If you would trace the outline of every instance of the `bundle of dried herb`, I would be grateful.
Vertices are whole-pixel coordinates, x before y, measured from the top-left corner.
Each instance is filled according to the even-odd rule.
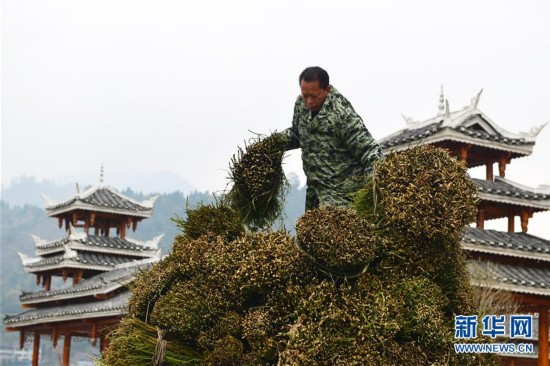
[[[376,248],[376,243],[371,224],[359,215],[354,209],[342,207],[320,207],[306,212],[296,223],[297,241],[301,248],[312,257],[322,267],[334,274],[351,275],[359,273],[374,259]]]
[[[399,152],[393,152],[377,162],[374,177],[357,195],[355,205],[358,212],[372,213],[376,210],[382,214],[391,231],[413,238],[426,238],[430,239],[439,237],[455,238],[460,237],[464,226],[475,220],[477,197],[477,188],[468,176],[464,167],[443,149],[423,145]]]
[[[244,234],[244,227],[240,216],[228,203],[224,196],[212,204],[204,204],[200,203],[194,208],[186,207],[186,218],[175,216],[172,220],[182,231],[184,236],[190,239],[197,239],[205,234],[211,241],[218,236],[222,237],[224,241],[229,242]]]
[[[286,141],[282,135],[276,133],[264,138],[258,137],[252,140],[252,143],[239,150],[237,155],[231,159],[229,179],[233,182],[233,186],[228,196],[233,206],[240,214],[246,224],[255,229],[269,227],[282,213],[285,195],[289,185],[284,174],[282,167]]]
[[[138,319],[129,317],[124,319],[114,331],[109,335],[110,345],[103,354],[101,359],[96,360],[98,365],[121,366],[152,365],[156,364],[168,366],[198,365],[202,364],[202,358],[195,350],[172,337],[168,337],[164,338],[165,332],[154,326]],[[158,363],[153,363],[154,359]]]

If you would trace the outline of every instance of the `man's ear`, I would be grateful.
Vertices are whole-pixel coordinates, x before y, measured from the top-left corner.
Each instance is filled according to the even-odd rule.
[[[329,93],[331,89],[331,85],[328,85],[326,89],[324,90],[328,93]]]

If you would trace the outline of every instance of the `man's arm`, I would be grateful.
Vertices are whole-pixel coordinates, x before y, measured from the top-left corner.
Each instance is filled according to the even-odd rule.
[[[340,129],[342,140],[346,148],[354,158],[358,160],[365,169],[365,174],[371,174],[373,165],[376,161],[383,156],[380,146],[373,138],[367,129],[361,118],[354,111],[346,116]]]
[[[286,150],[291,150],[295,149],[300,148],[300,144],[298,128],[298,122],[299,116],[297,112],[298,104],[298,99],[295,104],[292,123],[291,127],[284,130],[280,133],[286,138]]]

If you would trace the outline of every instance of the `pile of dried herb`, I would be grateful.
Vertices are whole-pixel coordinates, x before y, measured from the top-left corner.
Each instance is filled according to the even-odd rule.
[[[173,337],[200,354],[203,364],[257,364],[257,359],[269,364],[277,363],[279,345],[285,342],[286,327],[295,321],[296,314],[292,311],[303,295],[303,288],[308,284],[315,283],[318,277],[314,263],[295,245],[294,238],[283,232],[262,232],[245,234],[230,242],[224,242],[220,235],[213,241],[206,234],[193,241],[183,235],[178,237],[169,256],[153,266],[150,270],[138,275],[132,285],[133,293],[129,306],[129,316],[141,320],[166,331],[168,336]],[[107,353],[118,351],[109,349]]]
[[[242,217],[244,222],[252,228],[267,228],[279,217],[282,212],[284,204],[284,198],[289,185],[284,174],[282,166],[286,142],[282,134],[273,134],[264,138],[258,137],[254,139],[244,149],[239,149],[238,154],[231,159],[229,178],[234,185],[228,195],[229,200]]]
[[[377,273],[382,276],[393,277],[398,281],[404,277],[422,276],[436,282],[448,300],[445,310],[447,314],[472,312],[473,306],[473,296],[460,243],[464,227],[475,219],[477,199],[477,188],[468,176],[464,167],[443,149],[423,145],[399,152],[394,152],[377,162],[374,175],[364,188],[356,194],[354,205],[357,211],[366,218],[375,222],[376,230],[382,239],[384,249],[377,265]],[[403,275],[403,268],[408,268],[407,273]]]
[[[279,197],[280,192],[271,190],[274,180],[266,179],[275,171],[264,153],[278,144],[268,138],[250,146],[234,163],[234,189],[230,194],[239,216],[226,205],[202,206],[188,212],[188,218],[177,223],[184,231],[175,241],[170,255],[136,278],[132,286],[133,295],[129,305],[129,317],[111,337],[112,341],[101,362],[106,365],[150,364],[152,338],[160,329],[168,341],[177,340],[177,347],[183,347],[177,359],[207,365],[499,365],[496,356],[488,354],[455,354],[454,348],[453,314],[471,314],[475,311],[471,289],[460,244],[461,228],[472,219],[476,201],[475,188],[460,165],[440,150],[422,147],[390,155],[378,164],[373,178],[355,198],[356,209],[324,207],[306,212],[297,222],[297,239],[281,231],[244,232],[236,217],[243,217],[248,225],[265,228],[275,212],[269,210],[270,200],[257,200],[246,209],[244,197]],[[248,174],[262,166],[268,166],[271,173],[254,180]],[[333,271],[352,271],[363,269],[358,276],[332,276]],[[240,179],[252,181],[235,188]]]

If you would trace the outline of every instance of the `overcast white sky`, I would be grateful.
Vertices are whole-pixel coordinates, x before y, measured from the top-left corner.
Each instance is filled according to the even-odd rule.
[[[107,180],[131,187],[134,177],[169,170],[183,177],[199,190],[219,190],[225,187],[228,162],[238,146],[253,135],[248,130],[265,133],[290,126],[293,103],[299,92],[297,76],[305,66],[320,65],[328,70],[332,84],[351,101],[377,140],[405,126],[401,114],[421,120],[435,116],[441,83],[452,110],[464,106],[483,87],[480,108],[499,125],[513,132],[525,131],[550,120],[550,2],[546,0],[407,1],[170,1],[36,1],[14,0],[1,2],[2,184],[6,187],[13,178],[22,175],[88,184],[95,184],[101,162],[105,164]],[[550,183],[550,126],[541,132],[532,157],[514,160],[506,177],[531,186]],[[302,174],[299,153],[293,153],[287,160],[287,170]],[[546,213],[540,226],[545,236],[550,238],[549,217]]]

